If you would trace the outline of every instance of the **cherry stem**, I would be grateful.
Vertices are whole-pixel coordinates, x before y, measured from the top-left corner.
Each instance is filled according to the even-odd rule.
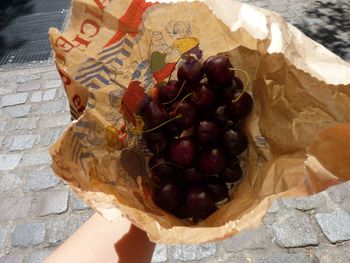
[[[184,101],[194,93],[190,93],[188,94],[179,102],[174,111],[176,113],[178,109],[178,108],[183,101]],[[182,116],[180,113],[181,117],[182,117]]]
[[[154,169],[159,166],[162,165],[171,165],[181,169],[183,169],[182,167],[170,162],[162,162],[160,163],[159,163],[155,165],[149,169],[149,173]]]
[[[175,100],[176,102],[176,100],[180,95],[186,83],[186,79],[182,84],[181,88],[180,89],[175,98],[167,102],[161,104],[166,105],[173,103]]]
[[[144,131],[137,133],[133,133],[136,134],[143,134],[151,132],[171,122],[177,119],[182,118],[182,114],[180,114],[176,116],[171,119],[170,119],[155,127]]]
[[[232,71],[238,71],[244,73],[246,77],[246,84],[244,86],[243,90],[239,96],[233,100],[231,101],[234,103],[235,103],[241,98],[244,93],[245,92],[246,92],[249,86],[249,82],[250,78],[247,72],[241,69],[229,68]]]

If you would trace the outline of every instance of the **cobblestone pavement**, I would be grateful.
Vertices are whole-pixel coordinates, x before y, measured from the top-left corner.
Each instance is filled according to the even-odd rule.
[[[54,176],[49,166],[50,162],[48,148],[60,135],[70,120],[67,100],[58,75],[53,66],[0,72],[0,259],[0,263],[31,263],[40,262],[93,214],[64,184]],[[287,263],[322,262],[339,263],[350,262],[350,183],[345,183],[313,196],[304,198],[277,200],[270,209],[259,228],[245,231],[234,237],[220,242],[198,245],[171,245],[158,244],[154,253],[153,262],[232,262]],[[279,1],[247,1],[262,7],[271,9],[283,14],[291,22],[305,29],[309,35],[318,38],[317,30],[324,25],[329,25],[329,13],[333,11],[329,6],[321,7],[311,0],[299,1]],[[341,23],[336,30],[335,39],[327,44],[341,56],[349,60],[349,24]],[[349,14],[349,5],[344,5],[344,1],[334,1],[333,6],[341,6],[345,14]],[[316,8],[319,14],[314,17],[311,13]],[[325,33],[319,40],[324,41]],[[311,10],[308,16],[306,10]]]

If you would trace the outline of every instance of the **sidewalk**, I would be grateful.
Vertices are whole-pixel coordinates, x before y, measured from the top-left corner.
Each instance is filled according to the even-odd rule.
[[[40,262],[90,217],[92,211],[77,198],[64,183],[56,178],[50,168],[49,146],[57,139],[70,121],[69,108],[63,87],[54,66],[46,66],[12,70],[0,72],[0,263],[33,263]],[[178,245],[168,246],[158,243],[152,262],[226,262],[293,263],[320,262],[341,263],[350,262],[350,183],[345,183],[311,197],[295,199],[286,199],[275,202],[259,228],[247,231],[224,241],[200,245]],[[338,25],[322,18],[314,18],[310,13],[305,20],[304,10],[315,8],[314,1],[274,1],[250,1],[262,7],[272,9],[285,15],[290,22],[306,27],[316,38],[319,28]],[[350,32],[344,24],[342,30],[334,29],[335,41],[326,43],[341,53],[344,58],[350,60],[349,36]],[[332,14],[329,10],[320,8],[316,11]],[[350,12],[348,4],[344,12]],[[332,1],[342,3],[347,1]]]

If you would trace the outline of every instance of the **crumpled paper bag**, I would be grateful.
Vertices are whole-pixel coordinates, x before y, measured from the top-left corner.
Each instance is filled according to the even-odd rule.
[[[141,0],[73,0],[71,19],[68,29],[62,33],[55,29],[50,29],[50,38],[55,55],[57,68],[62,77],[70,103],[72,116],[78,119],[71,123],[61,138],[51,147],[52,167],[57,175],[69,183],[82,199],[109,220],[115,219],[122,215],[147,232],[152,241],[168,243],[201,243],[226,238],[246,229],[258,226],[274,198],[288,196],[304,196],[321,191],[331,185],[349,180],[350,174],[350,65],[320,45],[308,38],[276,13],[249,5],[228,0],[178,1],[159,1],[154,3]],[[250,141],[244,178],[233,193],[231,200],[206,220],[196,225],[179,219],[159,209],[153,202],[144,177],[145,173],[139,138],[129,132],[135,123],[134,114],[145,95],[157,83],[167,78],[181,55],[188,54],[204,59],[218,53],[228,54],[235,68],[243,69],[249,73],[251,91],[255,105],[252,113],[246,121],[245,129]]]

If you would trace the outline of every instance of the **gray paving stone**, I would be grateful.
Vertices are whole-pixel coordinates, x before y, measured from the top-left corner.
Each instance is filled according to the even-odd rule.
[[[323,232],[331,243],[334,243],[342,241],[350,240],[350,214],[346,212],[342,211],[334,211],[334,212],[327,214],[316,214],[315,217]]]
[[[16,105],[23,104],[27,101],[29,94],[30,93],[17,93],[19,94],[15,94],[7,95],[3,96],[0,103],[0,106],[4,107],[7,106],[11,106]]]
[[[48,164],[50,163],[52,159],[48,151],[43,151],[45,152],[35,152],[24,154],[23,157],[22,165],[25,166],[34,166]]]
[[[52,221],[48,221],[47,226],[48,234],[47,243],[48,241],[47,246],[51,246],[56,245],[60,243],[71,235],[91,216],[91,212],[87,211],[86,212],[77,214],[69,214],[71,215],[64,214]]]
[[[37,80],[33,80],[31,81],[27,81],[19,84],[18,88],[17,89],[18,92],[31,91],[35,90],[39,90],[41,86],[41,82]]]
[[[0,211],[2,211],[0,214],[0,221],[11,220],[19,219],[21,218],[25,218],[29,213],[32,201],[32,197],[30,196],[25,196],[21,197],[9,197],[1,198],[0,201]]]
[[[56,69],[53,70],[48,72],[47,72],[43,74],[42,79],[45,80],[60,79],[60,76]]]
[[[167,248],[165,244],[156,244],[156,245],[152,258],[151,262],[153,263],[157,263],[166,262],[167,260]]]
[[[7,174],[0,176],[0,193],[11,191],[20,187],[22,183],[22,181],[20,177],[18,175],[14,174]]]
[[[248,256],[246,257],[249,258],[251,263],[311,263],[311,260],[306,253],[300,253],[294,254],[282,253],[267,251],[262,250],[264,251],[257,251],[247,252]]]
[[[3,132],[5,128],[6,124],[6,122],[0,122],[0,132]]]
[[[23,257],[24,259],[23,255],[10,255],[6,256],[0,257],[0,263],[22,263],[23,261]]]
[[[61,181],[54,175],[52,171],[33,171],[29,173],[28,173],[26,181],[26,187],[30,190],[34,191],[38,191],[46,189],[51,188],[58,185]]]
[[[27,130],[36,129],[39,121],[41,119],[38,117],[34,118],[22,118],[13,120],[9,128],[9,130]]]
[[[28,258],[27,257],[26,263],[42,263],[46,257],[47,258],[52,252],[53,251],[49,249],[45,249],[43,250],[39,250],[32,252]]]
[[[319,247],[315,249],[315,254],[318,259],[320,263],[346,263],[350,262],[350,255],[349,244],[345,244],[344,246],[338,247],[333,246],[330,248]]]
[[[40,105],[37,111],[35,111],[35,114],[45,114],[56,113],[62,110],[62,105],[58,102],[46,102],[41,104]],[[56,118],[51,118],[54,119]]]
[[[260,227],[256,229],[252,229],[244,231],[231,238],[226,239],[222,242],[218,243],[223,247],[226,252],[231,253],[235,253],[249,249],[266,249],[271,248],[275,246],[272,241],[272,238],[265,228],[264,226],[260,226]]]
[[[218,256],[205,261],[207,263],[252,263],[252,262],[249,258],[249,262],[248,259],[245,255],[241,254],[243,253],[232,254],[222,253],[224,254],[219,254]]]
[[[347,182],[334,186],[331,187],[326,190],[325,193],[333,202],[337,204],[341,204],[348,200],[350,196],[350,182]]]
[[[271,206],[267,212],[268,213],[277,213],[279,211],[280,207],[279,203],[279,199],[275,199],[272,203],[272,205]]]
[[[0,154],[0,171],[8,170],[12,170],[17,167],[17,166],[21,160],[22,156],[21,152],[17,154]]]
[[[24,150],[33,148],[34,145],[37,140],[38,140],[39,136],[38,134],[28,134],[24,135],[15,135],[10,148],[11,151],[22,150]]]
[[[310,220],[307,215],[297,210],[282,210],[276,214],[268,214],[264,220],[265,226],[271,231],[275,238],[278,244],[283,247],[299,247],[313,245],[317,245],[319,242],[316,231],[315,227]],[[268,219],[269,217],[273,217],[273,222],[271,223]]]
[[[61,79],[55,79],[51,80],[47,80],[44,85],[45,89],[57,88],[61,87],[62,83]]]
[[[35,103],[37,102],[41,102],[42,100],[43,95],[43,91],[37,91],[33,92],[31,96],[30,101]]]
[[[70,206],[71,206],[73,211],[78,211],[82,210],[89,209],[89,206],[79,198],[72,192],[70,194]]]
[[[206,243],[208,244],[193,245],[195,244],[185,245],[175,245],[173,246],[174,250],[172,257],[173,259],[183,261],[199,260],[204,259],[216,253],[216,247],[215,243]]]
[[[25,75],[16,76],[16,79],[17,83],[21,83],[30,82],[35,80],[39,80],[40,79],[40,75],[36,74],[23,74]]]
[[[44,132],[44,133],[41,138],[41,142],[42,146],[48,146],[53,144],[59,137],[62,132],[62,130],[61,128],[57,128],[55,129],[50,129]]]
[[[21,246],[19,247],[24,247],[35,246],[40,244],[44,241],[46,232],[45,229],[45,224],[43,223],[26,223],[18,225],[17,225],[14,230],[12,237],[12,245],[16,247]]]
[[[0,80],[0,95],[10,94],[14,92],[15,91],[17,87],[17,83],[16,82],[9,79],[4,79]]]
[[[1,149],[5,139],[5,136],[2,136],[1,134],[0,139],[0,149]]]
[[[24,117],[28,115],[31,109],[31,105],[25,104],[23,105],[19,105],[7,107],[6,106],[6,110],[11,117],[13,118]]]
[[[3,247],[4,247],[6,239],[7,239],[8,232],[8,228],[4,226],[0,227],[0,252]]]
[[[68,112],[67,113],[60,115],[56,115],[55,118],[42,118],[39,123],[40,128],[50,128],[63,126],[67,126],[70,122],[70,116]]]
[[[43,216],[53,214],[57,214],[65,212],[67,210],[68,192],[69,191],[54,190],[56,191],[49,191],[42,193],[40,193],[36,200],[34,204],[33,211],[36,216]]]
[[[286,198],[282,199],[282,204],[288,208],[294,208],[303,211],[305,211],[317,208],[324,204],[326,201],[324,196],[321,192],[320,194],[318,194],[306,197],[294,198]]]
[[[52,100],[54,99],[56,95],[56,91],[58,90],[54,89],[48,89],[50,90],[45,91],[43,95],[43,101],[47,101]]]

